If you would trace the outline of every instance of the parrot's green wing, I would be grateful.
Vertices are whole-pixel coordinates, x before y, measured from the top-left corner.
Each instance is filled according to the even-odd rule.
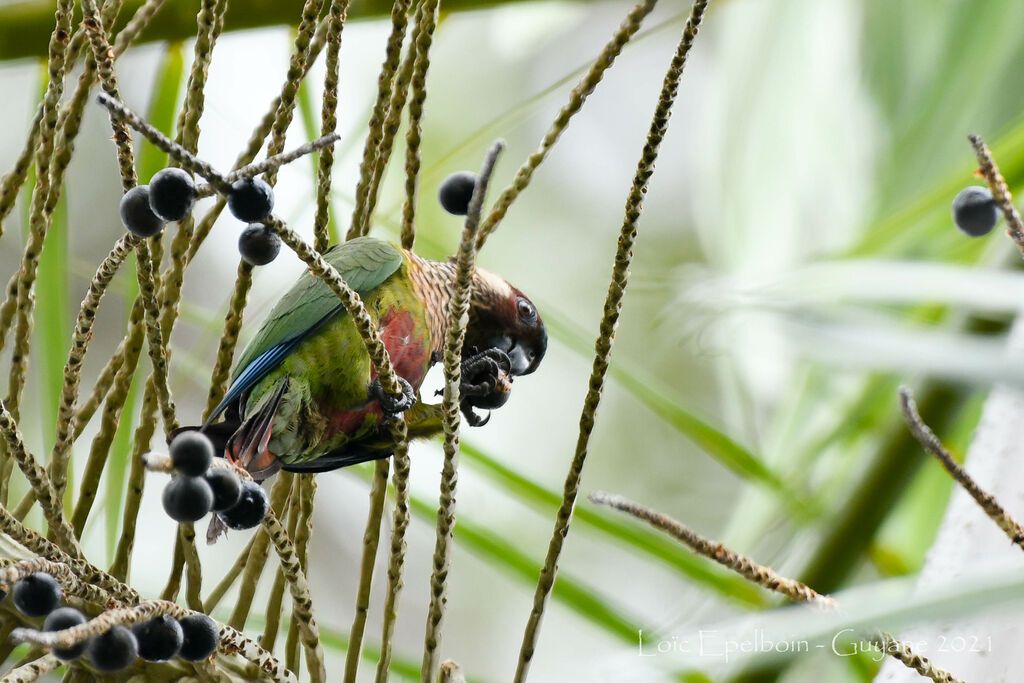
[[[307,271],[299,279],[274,307],[256,336],[243,351],[235,367],[230,388],[224,398],[207,420],[207,425],[229,405],[243,395],[287,356],[305,337],[336,316],[344,313],[344,308],[336,295],[327,284]],[[366,293],[380,285],[399,269],[403,260],[402,253],[393,245],[375,238],[361,237],[335,246],[324,253],[324,258],[335,268],[350,287],[359,294]]]
[[[258,357],[278,345],[305,336],[319,325],[343,310],[335,293],[319,278],[306,271],[274,307],[259,332],[247,346],[239,358],[233,375],[234,379]],[[400,267],[403,258],[401,252],[389,243],[375,238],[361,237],[336,245],[324,253],[324,258],[334,267],[349,286],[360,295],[380,285]]]

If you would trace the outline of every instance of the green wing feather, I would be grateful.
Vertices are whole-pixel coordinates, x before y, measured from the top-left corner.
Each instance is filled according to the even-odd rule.
[[[339,299],[326,283],[306,271],[274,307],[258,333],[246,347],[239,358],[233,374],[233,380],[247,366],[268,349],[305,334],[340,305]],[[361,295],[378,286],[400,268],[403,258],[401,251],[392,244],[375,238],[361,237],[334,246],[322,255],[334,267],[352,289]]]

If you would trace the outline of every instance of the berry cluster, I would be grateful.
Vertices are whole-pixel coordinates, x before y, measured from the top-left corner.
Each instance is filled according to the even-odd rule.
[[[171,460],[176,472],[165,489],[162,498],[164,509],[171,518],[179,522],[196,522],[211,511],[217,512],[218,516],[229,528],[237,530],[253,528],[262,521],[269,507],[269,501],[265,492],[257,482],[242,479],[234,472],[226,468],[211,468],[214,456],[214,447],[206,435],[196,431],[178,433],[169,446]]]
[[[992,194],[988,188],[979,186],[970,186],[960,191],[954,199],[952,206],[952,216],[957,227],[968,236],[975,237],[984,236],[993,230],[998,221],[999,215],[999,209]]]
[[[176,656],[188,661],[200,661],[209,657],[216,651],[219,641],[219,628],[211,618],[202,614],[192,614],[180,620],[164,615],[132,627],[115,626],[101,634],[85,640],[65,649],[54,649],[53,654],[63,661],[72,661],[86,654],[98,671],[115,672],[128,668],[138,658],[152,662],[161,662]],[[58,607],[62,596],[61,587],[51,575],[45,572],[36,572],[16,582],[11,591],[11,598],[16,608],[27,617],[45,617],[43,630],[50,632],[63,630],[84,624],[88,621],[82,612],[70,606]]]
[[[131,189],[121,198],[120,215],[125,228],[137,237],[148,238],[159,234],[168,222],[182,221],[190,215],[199,196],[199,191],[190,173],[178,168],[165,168],[154,175],[148,185],[141,185]],[[280,251],[281,241],[278,235],[261,223],[270,215],[274,205],[273,188],[261,178],[245,177],[233,182],[227,195],[227,206],[235,217],[249,225],[239,238],[239,253],[244,260],[254,266],[265,265],[274,260]]]

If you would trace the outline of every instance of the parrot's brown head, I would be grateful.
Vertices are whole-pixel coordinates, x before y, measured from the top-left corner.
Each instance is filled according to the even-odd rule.
[[[464,355],[474,349],[478,350],[497,348],[509,355],[512,375],[526,375],[535,371],[544,357],[547,345],[546,330],[537,308],[529,298],[503,279],[477,267],[473,283],[473,291],[469,315],[469,321],[464,347]]]

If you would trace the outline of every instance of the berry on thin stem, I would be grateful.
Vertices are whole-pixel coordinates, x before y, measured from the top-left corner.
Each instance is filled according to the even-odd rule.
[[[477,174],[467,171],[460,171],[450,175],[444,179],[439,187],[438,196],[442,208],[453,215],[464,215],[468,213],[469,204],[477,182]]]
[[[259,178],[243,178],[233,182],[227,198],[228,208],[235,217],[247,223],[251,223],[261,221],[269,215],[274,205],[274,195],[272,187],[265,181]]]
[[[171,518],[180,523],[197,521],[210,512],[213,502],[213,493],[208,483],[202,477],[174,476],[164,490],[162,500],[164,509]]]
[[[25,615],[31,617],[41,617],[47,615],[56,608],[60,601],[62,594],[60,586],[50,574],[43,572],[36,572],[16,582],[13,589],[12,595],[15,606]]]
[[[954,199],[952,206],[952,214],[954,222],[961,231],[972,237],[979,237],[987,234],[992,231],[998,221],[999,215],[999,209],[988,187],[970,186],[960,191]]]
[[[182,474],[195,477],[202,476],[209,468],[215,455],[213,443],[205,435],[198,431],[185,431],[174,437],[169,446],[169,454],[175,469]]]
[[[180,620],[180,624],[183,632],[184,639],[178,654],[183,660],[195,662],[207,659],[217,650],[220,638],[219,629],[215,621],[204,614],[192,614]]]
[[[87,619],[80,611],[71,607],[60,607],[51,612],[47,617],[43,626],[43,630],[49,632],[63,630],[86,623]],[[64,661],[71,661],[80,657],[85,651],[88,645],[87,640],[65,649],[53,649],[53,655]]]
[[[123,195],[120,202],[119,209],[121,220],[125,228],[134,235],[141,238],[147,238],[155,236],[163,230],[165,223],[153,211],[150,206],[150,195],[149,186],[141,185],[133,188]]]
[[[87,649],[89,658],[93,665],[101,671],[110,673],[120,671],[129,667],[136,660],[138,653],[138,645],[135,637],[130,630],[122,626],[114,626],[107,632],[94,637],[90,640]]]
[[[198,191],[191,174],[180,168],[166,168],[154,174],[149,183],[149,200],[150,206],[155,215],[167,222],[180,221],[190,215],[198,197]]]
[[[132,625],[132,631],[137,640],[139,657],[146,661],[155,662],[160,662],[168,660],[177,654],[183,643],[183,630],[178,621],[169,615],[165,614],[143,623]]]
[[[242,530],[252,528],[260,524],[269,509],[269,500],[266,493],[258,483],[246,479],[242,484],[242,492],[239,501],[233,506],[218,514],[221,520],[230,528],[236,530]]]
[[[240,255],[245,261],[254,266],[266,265],[274,260],[280,252],[281,240],[277,233],[260,223],[252,223],[240,235],[238,245]]]

